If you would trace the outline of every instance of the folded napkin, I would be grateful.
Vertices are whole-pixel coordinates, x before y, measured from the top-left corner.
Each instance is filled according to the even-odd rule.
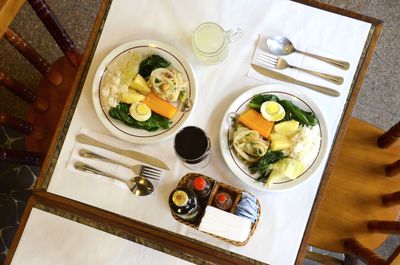
[[[129,165],[147,165],[144,163],[105,149],[80,143],[76,141],[74,147],[67,165],[67,169],[79,174],[84,175],[92,176],[97,174],[81,171],[74,168],[74,163],[78,161],[82,162],[102,171],[124,179],[129,179],[137,175],[132,170],[123,166],[94,159],[86,158],[80,156],[78,152],[82,149],[86,149],[107,158]],[[105,143],[123,149],[128,149],[127,144],[120,140],[113,137],[83,128],[81,128],[79,133],[84,134]],[[127,185],[123,182],[99,175],[99,180],[115,185],[118,185],[122,188],[129,190]],[[154,188],[157,188],[165,173],[165,170],[159,169],[162,171],[159,180],[148,179],[154,184]],[[154,167],[151,164],[147,166]]]
[[[291,65],[328,74],[344,77],[345,81],[350,72],[335,67],[319,60],[295,52],[286,56],[280,56],[283,58]],[[270,68],[272,70],[284,74],[302,81],[331,88],[341,92],[344,90],[345,82],[341,85],[333,84],[316,76],[308,74],[298,70],[289,68],[281,70]],[[279,57],[271,54],[265,45],[267,36],[259,35],[256,47],[252,59],[252,63],[264,67],[259,59],[261,53],[268,53],[275,57]],[[304,45],[295,44],[295,47],[307,52],[326,57],[344,60],[344,59],[317,48],[305,47],[301,47]],[[257,72],[250,66],[246,76],[270,83],[278,83],[287,84],[287,83],[267,77]],[[308,91],[312,91],[306,88],[305,87]],[[313,93],[319,93],[318,91]]]
[[[251,227],[251,220],[247,219],[211,206],[206,206],[205,212],[198,229],[202,231],[226,238],[232,240],[242,242],[246,240],[250,233]]]

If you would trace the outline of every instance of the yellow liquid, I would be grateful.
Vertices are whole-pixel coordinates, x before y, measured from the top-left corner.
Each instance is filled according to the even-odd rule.
[[[222,61],[226,57],[228,48],[225,33],[223,29],[218,25],[214,23],[207,22],[202,24],[198,27],[194,33],[192,41],[193,43],[193,48],[196,54],[203,62],[208,63],[217,63]]]

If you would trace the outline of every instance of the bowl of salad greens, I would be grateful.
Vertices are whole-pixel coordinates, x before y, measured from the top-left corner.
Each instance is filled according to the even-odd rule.
[[[315,176],[323,161],[327,148],[327,128],[322,113],[317,105],[310,99],[304,95],[294,91],[290,86],[277,84],[256,87],[245,92],[237,98],[229,107],[225,114],[220,130],[220,145],[223,157],[230,170],[243,182],[256,189],[263,191],[279,191],[286,190],[306,181]]]
[[[195,108],[197,87],[194,73],[192,67],[178,50],[167,44],[153,40],[136,40],[124,44],[116,48],[106,55],[100,64],[95,74],[92,87],[92,100],[97,115],[104,126],[113,134],[120,139],[139,144],[149,144],[166,140],[182,128]]]

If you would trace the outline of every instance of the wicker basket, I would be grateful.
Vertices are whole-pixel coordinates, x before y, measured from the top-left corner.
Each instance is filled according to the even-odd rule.
[[[201,206],[201,211],[198,215],[195,220],[189,221],[182,219],[171,210],[172,216],[179,222],[189,226],[195,229],[198,229],[201,220],[204,214],[207,205],[213,205],[215,195],[222,190],[226,192],[232,196],[233,201],[232,206],[227,210],[232,213],[235,211],[235,210],[238,203],[241,198],[241,193],[245,191],[234,188],[234,187],[217,181],[207,176],[201,174],[195,173],[189,173],[182,177],[177,186],[177,188],[182,187],[187,187],[189,181],[195,176],[201,176],[209,180],[212,185],[212,190],[208,198],[199,198],[199,202]],[[253,234],[258,224],[261,213],[261,208],[258,200],[256,200],[258,208],[258,217],[256,221],[252,224],[250,232],[246,240],[241,242],[232,240],[209,233],[203,232],[219,239],[231,244],[238,246],[245,246]]]

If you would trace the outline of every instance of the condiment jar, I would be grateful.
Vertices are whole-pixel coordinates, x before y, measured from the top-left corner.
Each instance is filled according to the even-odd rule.
[[[191,190],[187,188],[177,188],[170,193],[169,200],[169,205],[172,210],[181,218],[189,221],[195,219],[199,212],[200,208],[195,193]]]
[[[203,198],[207,197],[210,194],[211,190],[211,184],[209,180],[201,176],[195,176],[191,182],[191,187],[198,197]]]
[[[232,205],[232,199],[230,195],[228,193],[224,192],[219,192],[215,197],[215,205],[219,208],[223,210],[228,210]]]

